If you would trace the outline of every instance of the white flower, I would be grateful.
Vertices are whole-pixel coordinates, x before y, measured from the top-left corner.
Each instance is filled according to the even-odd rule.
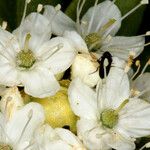
[[[121,68],[113,67],[110,72],[107,78],[98,84],[96,92],[85,85],[78,79],[75,79],[71,84],[69,88],[69,98],[71,106],[75,114],[79,116],[80,120],[77,122],[77,126],[78,136],[82,139],[84,144],[91,150],[107,150],[113,148],[119,150],[134,150],[135,146],[134,142],[136,138],[146,136],[150,134],[150,104],[136,97],[130,98],[129,80],[126,73]]]
[[[88,85],[88,86],[93,87],[97,84],[100,79],[99,74],[99,72],[97,71],[99,67],[99,65],[97,61],[98,60],[93,60],[91,56],[89,54],[85,54],[85,53],[83,54],[78,54],[75,59],[71,67],[71,79],[73,79],[77,77],[79,77],[82,81]]]
[[[5,146],[6,149],[23,150],[31,150],[33,145],[35,144],[33,140],[33,135],[35,131],[40,125],[44,123],[44,113],[43,109],[40,104],[34,103],[30,103],[18,110],[9,118],[6,115],[5,117],[5,113],[0,113],[0,147],[2,150]]]
[[[5,117],[6,115],[8,119],[9,118],[14,115],[14,114],[18,109],[24,105],[24,103],[23,98],[22,98],[20,93],[17,87],[13,87],[11,88],[7,88],[9,89],[5,90],[5,94],[3,95],[1,100],[0,103],[0,108],[1,112],[5,114]]]
[[[49,126],[50,125],[44,124],[46,125],[41,126],[38,130],[35,135],[35,139],[37,146],[35,149],[36,150],[86,150],[81,142],[73,133],[68,130],[61,128],[56,128],[54,129]]]
[[[49,40],[51,33],[49,25],[49,21],[43,16],[37,13],[32,13],[26,17],[19,27],[19,28],[14,31],[14,35],[0,28],[0,84],[4,85],[9,86],[23,85],[26,93],[35,97],[45,97],[50,95],[54,95],[59,89],[59,84],[56,79],[54,75],[62,72],[69,68],[74,58],[76,53],[69,43],[67,39],[61,37],[57,37]]]
[[[5,92],[7,88],[5,86],[1,85],[0,86],[0,96],[2,96]]]
[[[52,28],[52,32],[57,35],[62,35],[70,40],[70,41],[75,48],[80,52],[88,52],[88,48],[90,50],[97,50],[98,53],[102,53],[106,51],[109,51],[114,56],[116,56],[125,60],[127,60],[131,51],[135,52],[135,57],[141,53],[144,47],[145,40],[143,36],[126,37],[122,36],[114,36],[117,32],[119,29],[121,25],[121,21],[133,12],[142,5],[148,3],[147,1],[143,0],[132,10],[128,12],[128,13],[121,17],[121,13],[117,6],[112,1],[108,0],[105,1],[99,4],[97,4],[98,1],[96,0],[95,5],[88,10],[83,16],[81,20],[80,19],[80,15],[85,2],[85,1],[80,2],[82,1],[79,0],[77,7],[77,14],[76,23],[72,20],[66,15],[62,12],[49,5],[45,6],[44,16],[45,16],[50,20],[54,20],[51,24]]]

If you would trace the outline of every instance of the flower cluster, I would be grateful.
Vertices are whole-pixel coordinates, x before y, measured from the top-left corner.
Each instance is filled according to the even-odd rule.
[[[25,3],[24,13],[20,25],[11,33],[6,30],[8,24],[4,21],[0,29],[0,94],[1,98],[0,103],[0,149],[3,150],[108,150],[112,149],[121,150],[132,150],[136,149],[136,143],[140,138],[150,136],[150,73],[144,72],[150,63],[150,59],[146,64],[142,70],[141,65],[139,60],[134,60],[144,49],[149,43],[145,45],[145,36],[150,35],[149,30],[146,34],[131,37],[119,36],[115,36],[120,28],[123,20],[142,5],[148,4],[148,0],[143,0],[133,9],[123,16],[114,1],[106,0],[98,5],[98,0],[96,0],[94,6],[89,9],[81,19],[81,12],[86,1],[79,0],[77,7],[76,22],[63,13],[59,4],[55,7],[48,5],[44,6],[44,10],[42,14],[43,5],[39,4],[37,8],[37,12],[33,12],[26,17],[27,6],[31,1],[26,0]],[[150,147],[150,143],[146,143],[140,150]],[[134,72],[132,68],[133,63],[138,69]]]

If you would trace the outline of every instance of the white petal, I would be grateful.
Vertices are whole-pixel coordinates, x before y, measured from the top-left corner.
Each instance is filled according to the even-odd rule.
[[[1,85],[0,86],[0,96],[4,95],[7,88],[5,86]]]
[[[97,111],[97,106],[96,95],[94,91],[87,86],[82,83],[80,79],[76,78],[78,79],[74,79],[71,83],[68,91],[69,99],[71,106],[75,114],[81,117],[89,119],[96,119]]]
[[[72,147],[63,141],[61,140],[56,140],[52,142],[51,142],[45,146],[47,148],[44,150],[72,150]]]
[[[43,45],[40,47],[39,52],[37,55],[42,58],[43,62],[43,66],[51,69],[54,74],[60,73],[66,70],[70,67],[73,62],[76,55],[76,52],[74,48],[72,47],[67,39],[60,37],[56,37],[47,42]],[[53,52],[56,51],[55,53]],[[58,47],[58,51],[57,49]]]
[[[2,97],[0,103],[0,108],[2,113],[4,113],[6,118],[9,119],[10,119],[19,108],[20,107],[24,105],[24,103],[23,98],[22,98],[20,93],[17,87],[13,87],[11,88],[7,88],[9,89],[5,90],[5,94]]]
[[[69,144],[69,145],[74,146],[80,146],[81,144],[80,140],[70,131],[62,128],[56,128],[55,130],[57,134],[58,134],[61,139],[62,140]]]
[[[117,37],[112,37],[112,39],[110,41],[106,42],[104,42],[101,49],[100,48],[100,52],[108,51],[113,54],[112,55],[120,58],[126,60],[129,58],[129,54],[132,52],[136,53],[135,54],[135,58],[136,57],[143,51],[144,47],[145,40],[144,37],[139,37],[137,36],[131,37],[115,36]]]
[[[140,97],[143,98],[145,100],[149,101],[150,103],[150,73],[146,72],[148,73],[145,73],[140,76],[134,80],[131,84],[132,88],[135,90],[137,90],[141,92],[145,90],[147,91]]]
[[[129,81],[127,75],[124,71],[124,70],[117,67],[112,67],[109,73],[109,74],[106,79],[106,84],[100,85],[101,86],[99,92],[99,104],[100,108],[99,109],[103,109],[110,108],[115,109],[119,107],[123,101],[129,98]],[[103,110],[99,110],[101,111]]]
[[[100,29],[107,23],[108,23],[110,19],[120,20],[119,19],[121,18],[121,14],[120,11],[116,5],[112,2],[108,0],[105,1],[99,4],[95,7],[91,7],[83,17],[82,20],[82,22],[88,22],[86,23],[90,24],[90,20],[92,20],[91,18],[93,14],[93,10],[94,12],[94,16],[90,31],[90,33],[96,32]],[[116,34],[120,27],[121,23],[119,22],[118,22],[111,32],[110,34],[112,35]],[[85,31],[84,31],[85,33],[87,32]]]
[[[67,30],[71,31],[72,30],[76,30],[75,27],[75,22],[61,11],[56,11],[56,10],[53,6],[47,5],[46,4],[44,11],[45,9],[44,14],[44,16],[46,16],[50,22],[50,24],[52,27],[52,32],[57,35],[63,35],[63,33]]]
[[[11,140],[12,143],[15,144],[17,143],[15,142],[20,142],[17,144],[23,144],[23,143],[31,140],[34,132],[35,132],[35,129],[43,123],[44,123],[44,119],[45,119],[44,115],[44,111],[41,105],[40,105],[36,103],[29,103],[15,113],[12,119],[7,123],[6,130],[7,134]],[[32,118],[29,118],[30,117]]]
[[[25,92],[30,95],[32,96],[41,98],[46,97],[52,95],[54,95],[59,89],[59,85],[54,76],[50,71],[50,70],[42,68],[37,68],[39,69],[30,70],[32,71],[22,72],[21,75],[21,81],[25,88]]]
[[[96,127],[84,133],[83,142],[86,147],[91,150],[109,150],[111,147],[107,145],[108,140],[109,142],[110,135],[111,134],[109,134],[104,130],[102,129],[104,128]]]
[[[48,41],[51,36],[51,28],[50,28],[48,19],[42,15],[37,13],[32,13],[26,17],[24,21],[13,33],[18,37],[21,48],[22,49],[24,48],[24,44],[26,37],[27,34],[30,34],[31,36],[30,40],[29,41],[29,49],[36,51],[37,51],[40,46],[46,41]]]
[[[85,132],[90,131],[90,130],[95,128],[99,125],[98,124],[97,120],[87,119],[85,119],[81,118],[81,119],[77,121],[77,134],[80,139],[83,139]]]
[[[15,67],[8,63],[0,62],[0,83],[1,85],[12,86],[18,85],[20,82],[18,76],[18,72]],[[0,58],[1,60],[1,56]]]
[[[20,51],[19,44],[14,35],[5,30],[4,30],[0,28],[0,56],[1,54],[6,56],[8,58],[8,62],[13,61],[15,61],[16,53]]]
[[[112,133],[109,138],[108,141],[108,143],[107,144],[114,149],[121,150],[135,150],[135,145],[133,140],[130,140],[126,139],[120,135],[116,133],[114,134]]]
[[[82,38],[77,32],[73,31],[65,31],[65,32],[63,36],[68,39],[70,43],[74,46],[77,51],[83,53],[88,53],[88,49],[86,44],[84,40]]]
[[[130,99],[129,103],[127,103],[125,107],[121,110],[119,120],[117,127],[120,131],[121,130],[131,137],[137,138],[142,137],[149,135],[150,135],[150,104],[140,99]]]
[[[85,53],[83,54],[78,54],[75,59],[71,67],[71,79],[77,78],[77,77],[81,79],[84,83],[90,87],[95,87],[100,79],[98,69],[99,65],[96,60],[94,63],[94,61],[89,54],[85,54]]]

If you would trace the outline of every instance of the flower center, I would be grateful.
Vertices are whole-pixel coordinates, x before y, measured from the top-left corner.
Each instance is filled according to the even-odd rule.
[[[100,118],[102,122],[103,126],[108,127],[106,128],[111,128],[111,129],[117,124],[118,120],[119,117],[117,113],[115,113],[115,110],[111,109],[106,109],[108,110],[105,110],[101,113],[101,117]]]
[[[85,37],[85,41],[88,47],[91,47],[95,49],[100,47],[100,43],[101,39],[100,35],[97,33],[91,33]]]
[[[13,148],[11,146],[1,143],[0,144],[0,150],[13,150]]]
[[[121,103],[121,104],[116,110],[112,109],[107,109],[102,112],[100,116],[100,119],[102,123],[102,125],[108,128],[112,129],[118,122],[119,116],[119,111],[129,102],[128,98],[127,100],[123,101],[123,103]]]
[[[31,36],[32,35],[28,34],[27,33],[24,45],[24,49],[22,50],[18,53],[16,59],[17,57],[17,65],[22,68],[28,69],[32,67],[36,60],[36,59],[33,53],[29,48],[29,41],[31,37]]]
[[[24,50],[20,51],[17,55],[17,62],[18,66],[22,68],[26,68],[27,69],[32,67],[36,60],[36,59],[32,51],[30,50]]]

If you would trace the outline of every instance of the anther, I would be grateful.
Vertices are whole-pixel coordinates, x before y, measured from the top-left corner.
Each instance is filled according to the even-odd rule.
[[[132,76],[130,80],[133,80],[138,73],[139,73],[141,65],[139,60],[138,59],[135,63],[136,66],[138,67],[136,71],[133,76]]]
[[[57,11],[60,11],[61,9],[61,5],[59,4],[58,3],[55,7],[56,12]]]
[[[141,6],[147,4],[148,4],[148,0],[142,0],[139,4],[132,9],[120,19],[123,20],[124,19],[135,11]]]
[[[28,5],[31,1],[32,0],[26,0],[26,2]]]
[[[126,66],[125,69],[126,74],[130,69],[133,63],[133,60],[135,56],[135,52],[131,51],[129,55],[128,61]]]
[[[150,31],[147,31],[146,34],[148,36],[150,36]]]
[[[37,11],[39,13],[42,11],[43,7],[43,5],[42,4],[38,4]]]
[[[7,23],[8,22],[4,21],[2,23],[2,29],[4,29],[4,31],[7,27]]]

